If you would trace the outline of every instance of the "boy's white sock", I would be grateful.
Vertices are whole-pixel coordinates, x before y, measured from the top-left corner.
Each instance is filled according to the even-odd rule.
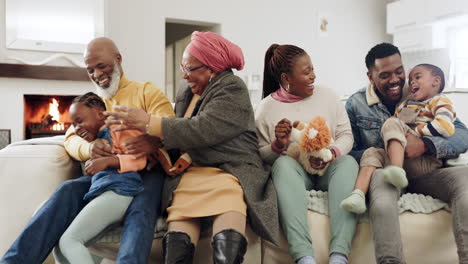
[[[404,169],[400,167],[392,165],[389,165],[383,169],[384,179],[387,182],[391,184],[400,189],[401,189],[405,188],[408,184],[408,179],[407,181],[406,173]]]
[[[367,208],[366,207],[365,195],[361,190],[357,189],[355,189],[349,197],[345,199],[341,202],[340,207],[345,210],[351,212],[358,214],[361,214],[365,212]]]

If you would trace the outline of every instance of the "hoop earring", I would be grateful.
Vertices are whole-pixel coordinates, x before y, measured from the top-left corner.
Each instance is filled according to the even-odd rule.
[[[213,75],[210,75],[209,81],[208,82],[210,83],[212,81]]]
[[[287,86],[286,85],[285,89],[289,94],[290,92],[290,87],[288,83]]]

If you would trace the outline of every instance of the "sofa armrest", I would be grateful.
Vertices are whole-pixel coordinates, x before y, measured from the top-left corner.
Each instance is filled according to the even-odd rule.
[[[48,199],[55,190],[63,181],[80,176],[81,170],[79,163],[71,159],[65,150],[63,146],[57,144],[41,145],[35,145],[20,144],[8,146],[0,151],[0,208],[2,208],[0,219],[0,236],[3,240],[0,244],[0,257],[6,251],[23,229],[33,214],[35,210],[44,200]]]

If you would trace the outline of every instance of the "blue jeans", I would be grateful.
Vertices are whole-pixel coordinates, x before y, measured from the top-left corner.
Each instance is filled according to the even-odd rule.
[[[86,204],[82,197],[89,191],[91,183],[91,177],[87,176],[64,182],[32,218],[23,231],[0,261],[0,263],[17,264],[42,263],[46,258],[76,216]],[[135,197],[126,213],[121,243],[116,263],[147,263],[152,243],[155,223],[159,214],[164,175],[158,166],[149,172],[142,171],[141,175],[144,187],[144,191]]]
[[[144,188],[143,192],[135,196],[126,213],[119,251],[116,263],[142,264],[146,264],[150,253],[154,236],[154,231],[157,219],[160,214],[161,199],[165,176],[161,167],[149,171],[141,172]]]

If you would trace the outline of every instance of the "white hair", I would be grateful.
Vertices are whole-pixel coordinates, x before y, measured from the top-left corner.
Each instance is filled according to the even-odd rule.
[[[119,87],[119,84],[121,76],[121,72],[119,69],[117,64],[114,64],[114,69],[110,79],[110,83],[108,87],[106,88],[101,87],[97,82],[93,81],[93,83],[96,87],[97,91],[97,94],[101,97],[105,99],[109,99],[113,97],[116,93]]]

